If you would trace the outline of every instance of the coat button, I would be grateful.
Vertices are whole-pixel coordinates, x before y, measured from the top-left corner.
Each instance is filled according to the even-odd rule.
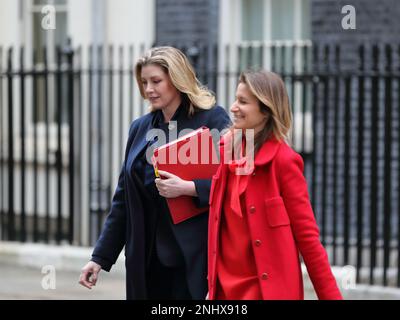
[[[257,239],[256,241],[255,239],[255,244],[257,247],[261,246],[261,240]]]
[[[267,273],[263,273],[261,276],[262,281],[263,280],[267,280],[268,278],[268,274]]]
[[[250,209],[250,213],[255,213],[256,210],[255,206],[251,206]]]

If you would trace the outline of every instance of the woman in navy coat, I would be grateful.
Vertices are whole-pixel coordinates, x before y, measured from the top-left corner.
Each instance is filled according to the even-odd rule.
[[[202,126],[221,131],[230,125],[229,116],[223,108],[215,105],[215,97],[200,84],[187,58],[180,50],[170,47],[159,47],[152,49],[138,60],[135,68],[136,78],[142,97],[149,100],[151,112],[135,120],[131,125],[123,163],[115,193],[112,200],[111,208],[93,252],[91,261],[83,267],[79,283],[90,289],[96,283],[100,269],[109,271],[125,245],[126,269],[126,285],[127,299],[204,299],[207,292],[207,235],[208,211],[177,224],[172,223],[165,198],[190,195],[198,207],[207,207],[211,180],[186,181],[165,172],[166,179],[155,181],[154,170],[148,160],[149,148],[173,140],[184,129],[196,129]],[[155,131],[164,134],[165,140],[150,134]]]

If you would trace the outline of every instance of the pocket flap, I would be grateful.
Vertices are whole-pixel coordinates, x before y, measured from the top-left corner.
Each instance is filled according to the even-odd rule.
[[[280,197],[276,197],[265,200],[265,205],[267,218],[269,226],[274,227],[288,225],[290,224],[290,220],[288,215],[282,198]]]

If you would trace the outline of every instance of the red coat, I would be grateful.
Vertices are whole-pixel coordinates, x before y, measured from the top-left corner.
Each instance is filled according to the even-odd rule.
[[[264,144],[255,157],[253,172],[249,175],[247,187],[244,193],[250,237],[253,241],[253,248],[263,299],[267,300],[278,299],[287,300],[291,299],[300,300],[304,299],[304,293],[302,275],[299,253],[301,254],[319,299],[341,299],[342,297],[331,270],[326,252],[319,239],[319,230],[309,200],[306,181],[303,175],[303,159],[285,143],[270,139]],[[213,179],[210,194],[210,199],[208,247],[208,270],[209,300],[215,299],[216,274],[216,267],[221,211],[226,185],[226,179],[229,168],[224,162],[224,145],[221,141],[221,164]]]

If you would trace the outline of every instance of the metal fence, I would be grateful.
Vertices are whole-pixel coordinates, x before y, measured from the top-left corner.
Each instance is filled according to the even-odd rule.
[[[235,47],[182,47],[194,63],[200,80],[216,92],[218,102],[226,108],[233,102],[239,72],[248,67],[262,67],[278,72],[286,83],[294,115],[293,146],[305,159],[305,172],[315,213],[321,232],[321,238],[334,265],[355,265],[358,282],[396,286],[400,286],[400,235],[399,140],[400,118],[400,46],[386,45],[362,45],[353,53],[359,65],[348,65],[340,45],[301,43],[272,42],[243,44]],[[147,49],[143,46],[124,48],[98,46],[87,48],[57,48],[56,62],[46,61],[47,49],[27,55],[23,49],[0,49],[0,231],[2,240],[91,245],[96,240],[110,205],[110,200],[116,184],[130,122],[147,111],[146,105],[140,97],[133,74],[133,61]]]

